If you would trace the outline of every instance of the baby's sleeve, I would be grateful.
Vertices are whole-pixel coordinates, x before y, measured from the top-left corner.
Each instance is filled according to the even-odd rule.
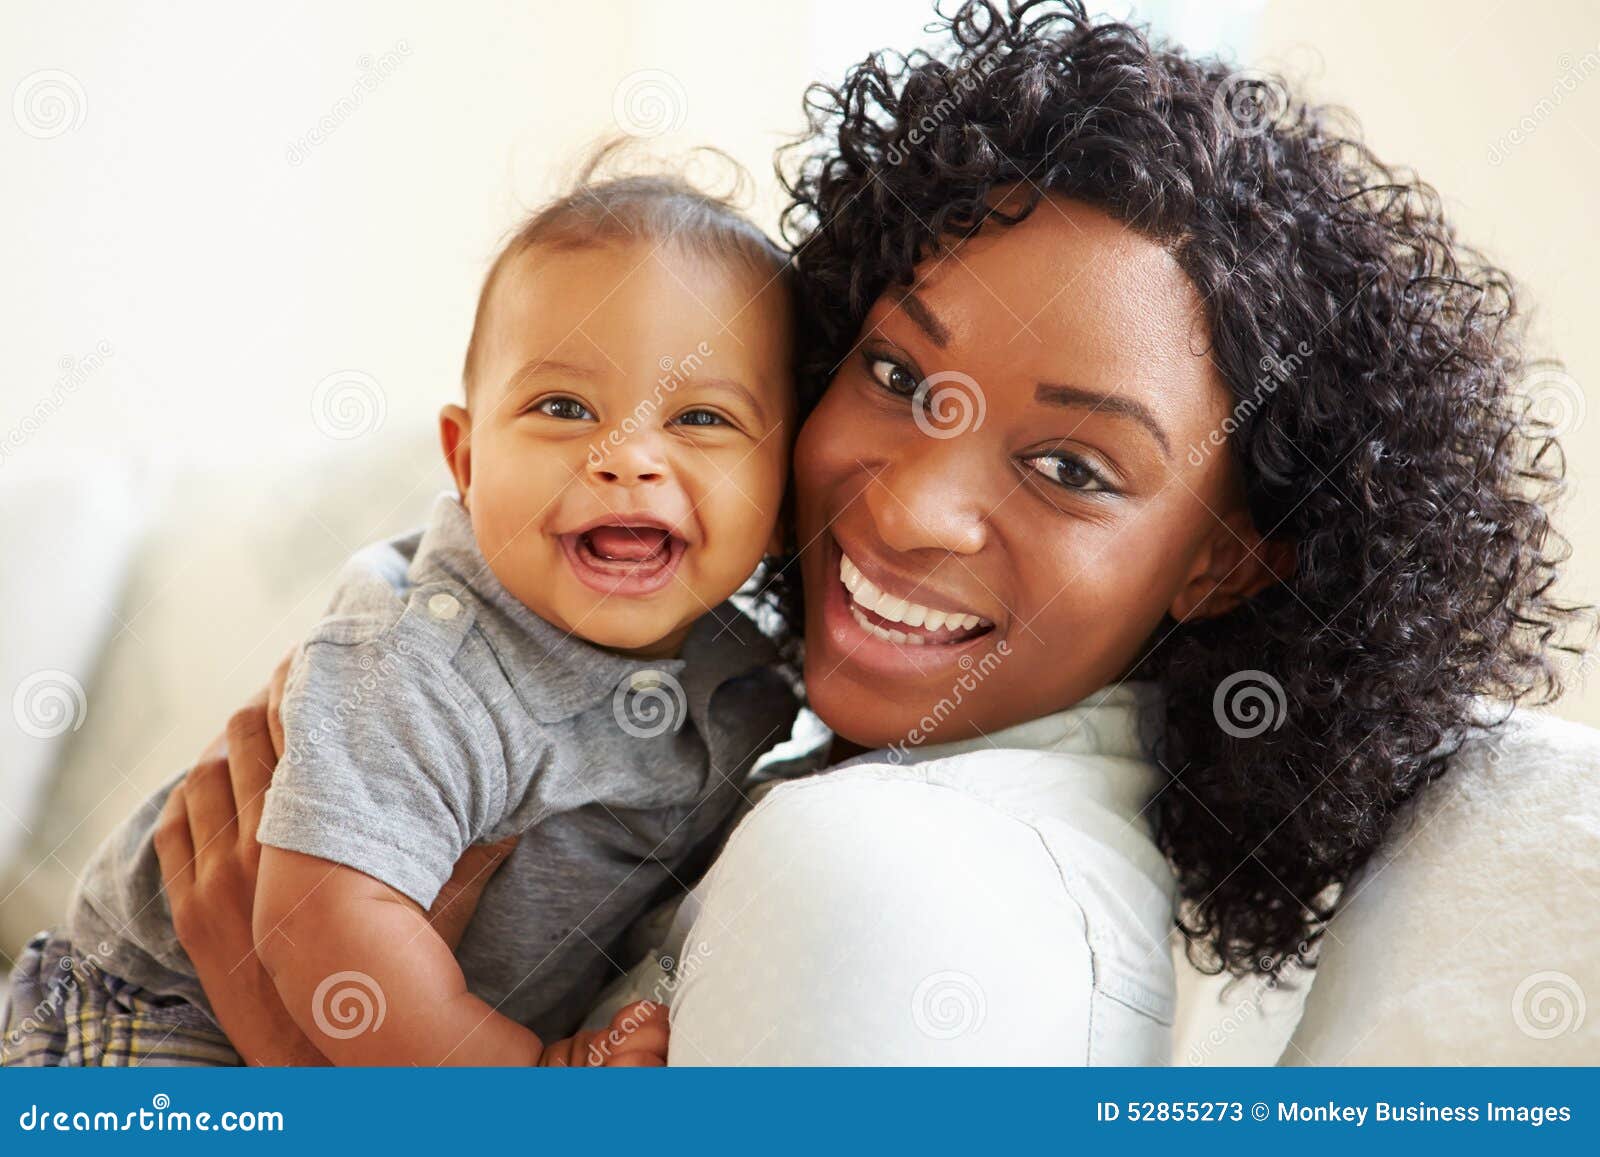
[[[505,768],[483,705],[447,663],[405,643],[395,631],[361,643],[315,641],[307,645],[290,678],[282,709],[286,745],[266,799],[258,836],[262,844],[310,855],[351,867],[385,883],[427,908],[464,850],[495,824],[504,806]]]

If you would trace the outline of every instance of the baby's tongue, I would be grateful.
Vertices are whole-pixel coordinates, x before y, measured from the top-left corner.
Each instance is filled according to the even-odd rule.
[[[658,528],[638,526],[634,527],[602,526],[589,531],[587,536],[591,550],[597,555],[610,559],[628,561],[644,561],[667,549],[668,533]]]

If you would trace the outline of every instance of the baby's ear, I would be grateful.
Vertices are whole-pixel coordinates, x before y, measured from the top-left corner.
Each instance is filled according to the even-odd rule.
[[[1179,622],[1220,617],[1237,608],[1265,588],[1293,577],[1296,564],[1296,544],[1278,539],[1265,539],[1255,528],[1247,512],[1240,511],[1218,521],[1210,538],[1197,551],[1191,573],[1169,607],[1169,615]]]
[[[460,499],[465,507],[469,497],[471,474],[471,457],[470,448],[471,418],[469,412],[461,406],[452,404],[444,406],[439,414],[441,445],[446,463],[455,481]]]

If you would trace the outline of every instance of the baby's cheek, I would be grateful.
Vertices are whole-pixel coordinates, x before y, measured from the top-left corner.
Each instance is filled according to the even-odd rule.
[[[755,478],[731,478],[700,505],[706,537],[705,556],[699,569],[708,582],[736,589],[753,571],[764,555],[781,502],[781,492]]]

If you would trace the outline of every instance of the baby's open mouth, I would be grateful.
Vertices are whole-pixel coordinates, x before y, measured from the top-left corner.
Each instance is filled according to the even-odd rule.
[[[599,565],[615,565],[633,568],[664,563],[668,557],[674,536],[660,528],[644,526],[605,525],[596,527],[577,536],[579,546],[592,561]]]
[[[665,585],[670,579],[687,546],[684,539],[661,526],[617,523],[608,523],[561,535],[560,539],[573,571],[582,583],[602,593],[626,595],[648,594]]]

